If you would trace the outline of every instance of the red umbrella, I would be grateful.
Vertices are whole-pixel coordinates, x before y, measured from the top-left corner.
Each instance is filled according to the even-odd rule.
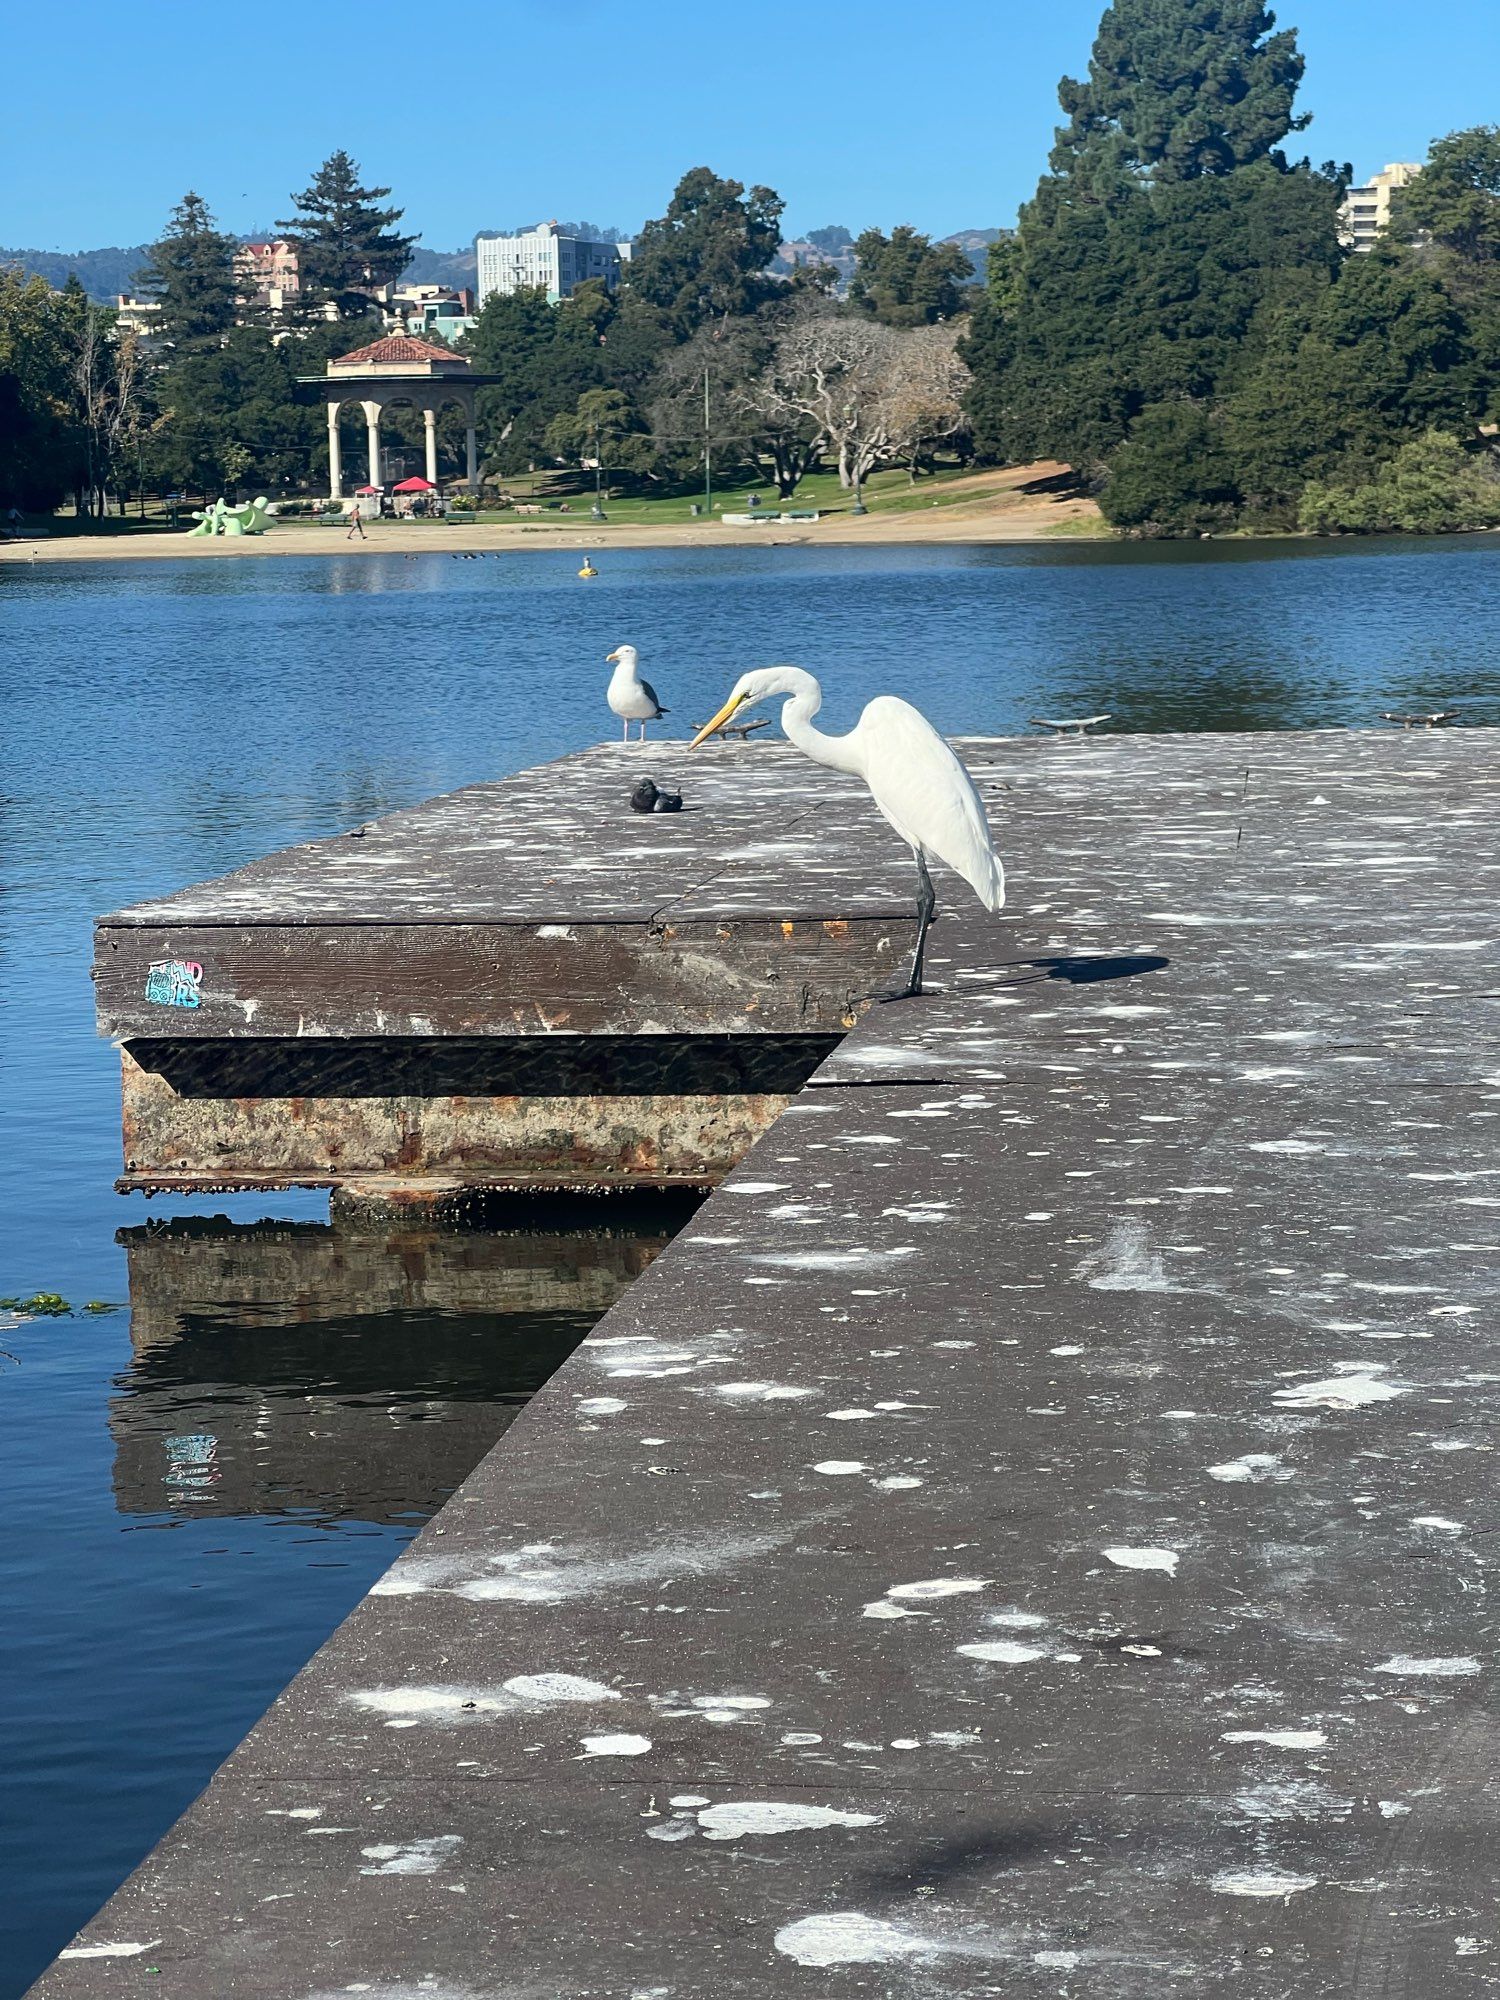
[[[394,493],[407,493],[432,492],[438,490],[425,478],[414,476],[398,483],[392,489]]]
[[[380,495],[383,491],[383,487],[367,484],[356,489],[357,495],[362,496]]]

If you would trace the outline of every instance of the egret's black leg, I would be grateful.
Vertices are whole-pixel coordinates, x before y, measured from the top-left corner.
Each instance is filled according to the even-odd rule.
[[[918,893],[917,897],[918,931],[908,982],[904,988],[883,998],[890,1000],[919,996],[922,991],[922,972],[927,934],[936,910],[935,892],[922,854],[917,850],[915,856],[918,875]]]

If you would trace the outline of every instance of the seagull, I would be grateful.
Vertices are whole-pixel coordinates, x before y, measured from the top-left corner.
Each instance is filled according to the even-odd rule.
[[[608,706],[622,719],[623,730],[622,741],[629,741],[629,726],[633,720],[640,725],[640,741],[645,741],[645,724],[670,712],[660,704],[654,688],[639,675],[636,647],[623,645],[606,657],[606,663],[616,666],[607,689]]]
[[[988,911],[998,911],[1005,902],[1004,870],[994,848],[985,810],[968,772],[951,747],[915,707],[896,697],[880,696],[867,703],[854,729],[842,736],[826,735],[812,724],[822,704],[822,689],[814,676],[791,665],[747,672],[736,684],[724,706],[692,739],[694,749],[744,707],[777,696],[789,697],[780,715],[783,732],[813,762],[862,777],[882,815],[913,851],[918,875],[918,933],[906,987],[883,998],[898,999],[920,995],[926,938],[937,904],[927,862],[941,862],[965,879]]]

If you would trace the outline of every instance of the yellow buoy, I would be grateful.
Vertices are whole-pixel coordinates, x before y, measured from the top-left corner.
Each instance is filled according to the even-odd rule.
[[[590,558],[586,556],[584,563],[577,573],[580,578],[588,579],[597,576],[598,572],[592,565]]]

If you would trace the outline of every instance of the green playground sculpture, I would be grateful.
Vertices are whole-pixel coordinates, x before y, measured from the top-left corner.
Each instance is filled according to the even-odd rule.
[[[261,535],[274,525],[269,501],[262,495],[242,506],[232,508],[222,496],[210,508],[193,511],[196,524],[185,532],[192,537]]]

